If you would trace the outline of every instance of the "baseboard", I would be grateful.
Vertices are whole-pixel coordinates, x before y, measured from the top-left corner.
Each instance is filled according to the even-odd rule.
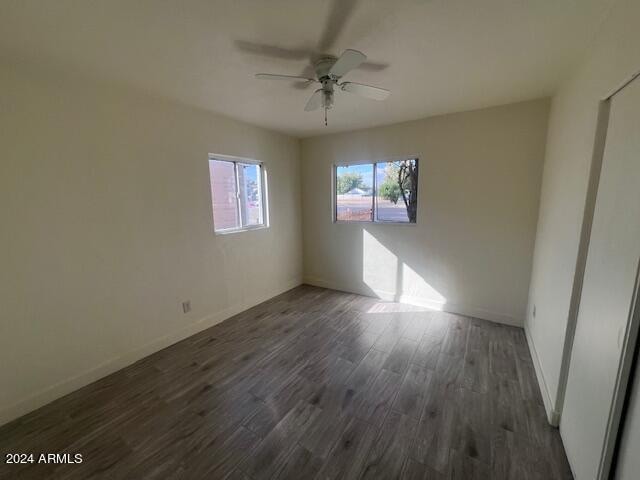
[[[554,403],[549,392],[534,342],[526,325],[525,326],[524,331],[534,365],[536,376],[543,399],[545,410],[547,415],[547,419],[550,425],[556,427],[559,425],[560,415],[554,408]]]
[[[130,365],[141,359],[219,323],[237,314],[301,284],[303,279],[293,279],[281,287],[259,296],[254,297],[243,302],[202,318],[180,329],[158,338],[140,347],[113,358],[99,365],[44,389],[12,405],[0,409],[0,425],[7,423],[93,382]]]
[[[403,303],[470,317],[478,318],[497,323],[520,327],[524,324],[523,320],[509,315],[471,306],[444,302],[439,302],[432,299],[401,294],[398,298],[395,293],[379,290],[367,288],[359,288],[325,280],[320,278],[308,276],[304,278],[304,283],[311,285],[373,297],[379,298],[386,301],[396,301]]]

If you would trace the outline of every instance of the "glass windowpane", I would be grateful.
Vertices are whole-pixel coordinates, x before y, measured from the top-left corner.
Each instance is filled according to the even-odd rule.
[[[409,222],[415,223],[416,219],[417,199],[417,164],[415,159],[389,162],[381,162],[376,164],[376,221]]]
[[[373,221],[373,164],[364,164],[360,165],[340,166],[336,167],[336,219],[339,221]]]
[[[240,228],[240,223],[237,198],[236,193],[236,184],[234,163],[226,161],[209,160],[211,189],[213,206],[214,227],[216,231],[236,228]]]
[[[238,163],[238,171],[240,191],[240,198],[243,226],[248,226],[263,225],[263,220],[262,195],[261,188],[261,167],[256,164],[242,164]]]

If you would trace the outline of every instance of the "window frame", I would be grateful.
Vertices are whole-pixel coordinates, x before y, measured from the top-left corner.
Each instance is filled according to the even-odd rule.
[[[248,158],[216,154],[208,154],[208,162],[217,161],[232,163],[234,167],[235,193],[238,212],[239,227],[226,228],[220,229],[216,229],[215,209],[213,201],[213,195],[211,191],[211,178],[209,178],[209,186],[211,197],[211,208],[214,234],[219,235],[224,235],[241,232],[248,231],[265,229],[269,228],[268,201],[267,176],[266,168],[263,161]],[[259,190],[261,203],[262,223],[251,225],[243,225],[243,220],[241,197],[240,180],[238,170],[238,165],[256,165],[259,169]],[[210,170],[210,163],[208,163],[209,168]]]
[[[420,161],[418,155],[407,155],[378,160],[364,160],[354,161],[336,162],[332,164],[332,222],[338,224],[371,224],[410,225],[414,226],[418,224],[418,218],[416,218],[416,222],[388,220],[378,220],[377,215],[377,164],[408,160],[414,160],[419,167]],[[338,167],[356,166],[357,165],[372,165],[373,169],[372,192],[372,220],[339,220],[337,213],[338,204],[337,199],[337,171]],[[420,188],[416,188],[416,195],[419,189]]]

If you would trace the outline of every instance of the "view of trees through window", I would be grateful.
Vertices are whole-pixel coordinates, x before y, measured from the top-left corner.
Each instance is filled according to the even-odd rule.
[[[416,158],[396,161],[371,163],[372,164],[343,165],[336,167],[336,209],[335,216],[337,221],[358,221],[399,222],[416,223],[417,214],[418,162]]]

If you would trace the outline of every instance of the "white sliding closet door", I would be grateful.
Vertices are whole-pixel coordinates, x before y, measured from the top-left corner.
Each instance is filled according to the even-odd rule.
[[[567,454],[577,480],[592,480],[596,477],[604,443],[626,331],[631,309],[640,254],[640,80],[636,79],[615,95],[612,100],[600,180],[598,190],[583,285],[560,428]]]
[[[625,422],[622,427],[623,431],[615,477],[618,480],[637,480],[640,474],[640,368],[635,371],[635,377],[632,384],[632,393]]]

